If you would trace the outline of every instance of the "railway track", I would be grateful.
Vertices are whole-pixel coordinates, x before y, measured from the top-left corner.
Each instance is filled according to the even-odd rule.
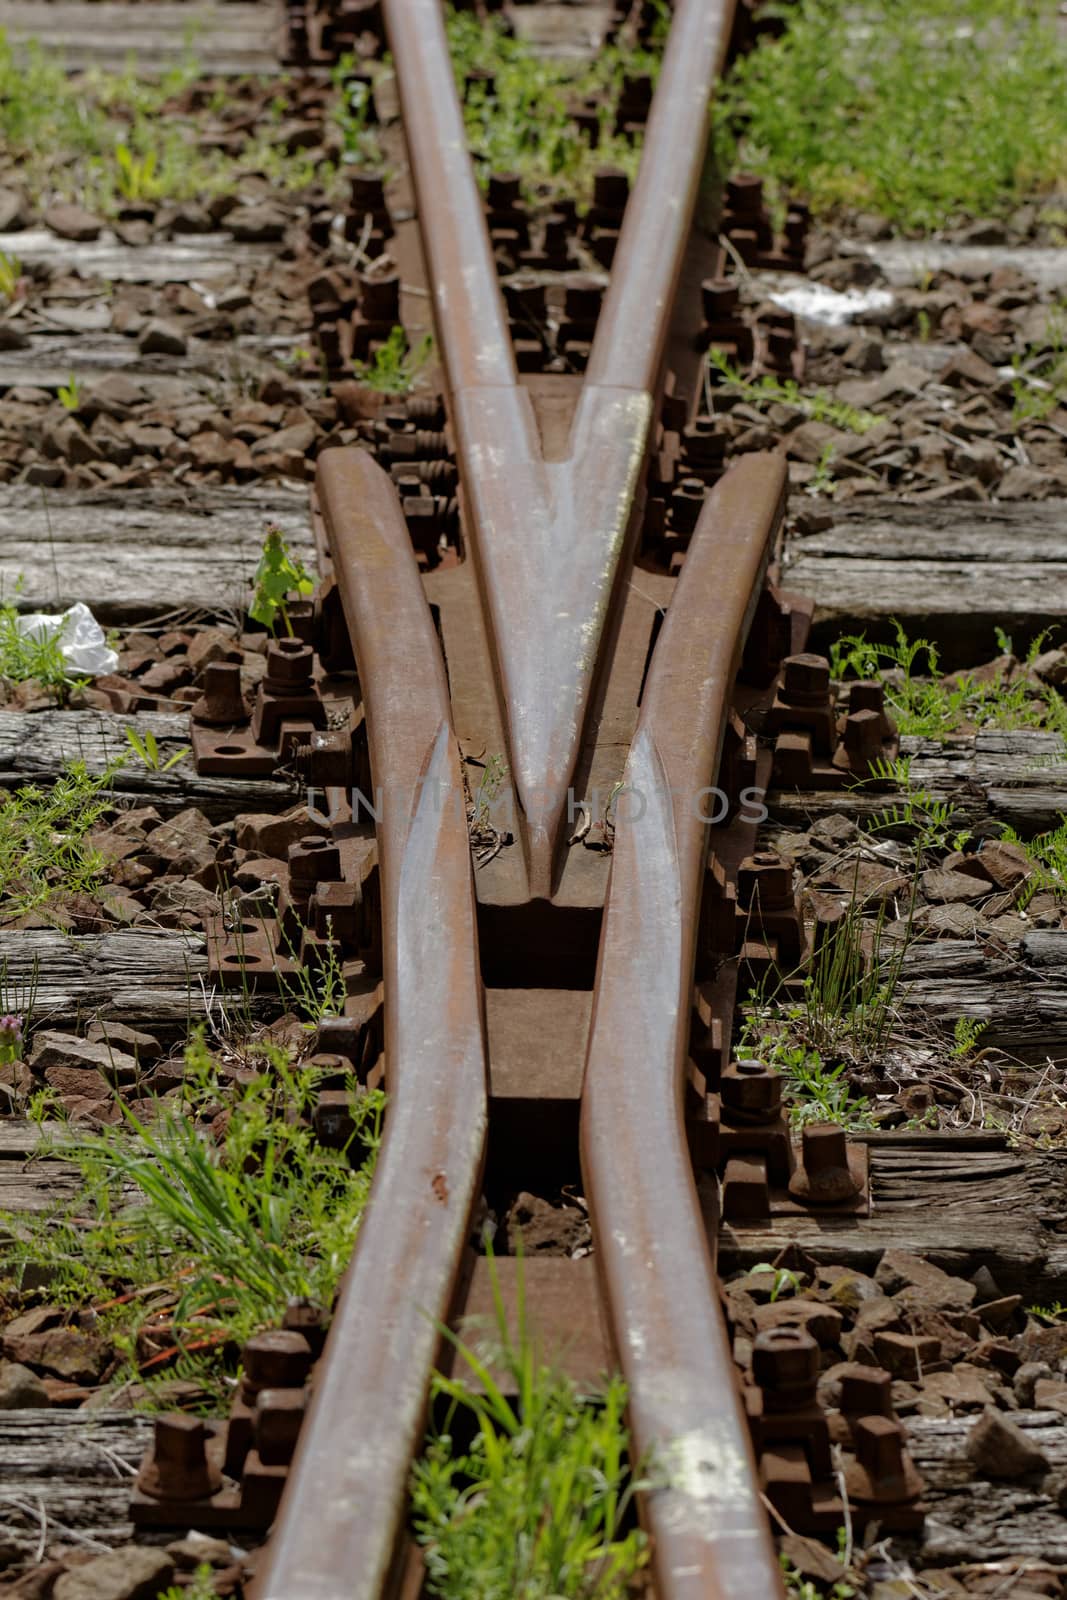
[[[700,305],[715,301],[720,247],[695,218],[708,203],[706,109],[729,46],[734,7],[686,0],[675,8],[637,179],[612,249],[610,280],[581,371],[520,377],[437,0],[385,4],[419,229],[396,246],[405,280],[428,287],[459,474],[460,557],[422,577],[395,481],[363,451],[339,448],[321,456],[315,487],[323,582],[313,631],[272,647],[262,699],[247,730],[226,726],[223,671],[209,715],[193,711],[194,748],[203,771],[266,770],[300,739],[307,779],[327,794],[334,839],[294,845],[282,904],[297,910],[350,958],[367,956],[363,910],[379,911],[384,1018],[365,962],[332,1041],[360,1062],[380,1026],[389,1111],[373,1196],[332,1327],[259,1581],[261,1596],[385,1595],[409,1572],[402,1535],[410,1461],[418,1449],[441,1323],[468,1313],[485,1291],[485,1263],[470,1252],[479,1193],[515,1163],[535,1192],[558,1171],[580,1174],[594,1222],[595,1260],[525,1264],[534,1324],[559,1342],[569,1323],[592,1366],[616,1361],[628,1382],[635,1449],[662,1473],[644,1504],[660,1596],[777,1594],[782,1584],[715,1273],[716,1225],[695,1179],[718,1165],[719,1089],[743,1119],[761,1103],[779,1136],[772,1071],[730,1068],[729,1042],[738,974],[732,939],[739,879],[749,940],[775,950],[795,910],[752,850],[769,764],[742,720],[774,705],[785,657],[802,677],[808,613],[774,587],[786,479],[780,457],[753,455],[729,471],[664,545],[648,515],[649,468],[666,444],[700,452]],[[341,731],[318,732],[311,641],[331,669],[351,652],[359,678],[354,710]],[[763,1381],[810,1400],[813,1341],[794,1329],[762,1336]],[[507,774],[502,793],[486,788],[491,848],[471,851],[468,762]],[[726,1181],[736,1195],[767,1166],[735,1126]],[[217,932],[216,967],[249,967],[251,928]],[[376,823],[373,847],[358,812],[368,769]],[[315,936],[304,935],[301,961],[316,959]],[[687,483],[701,497],[715,470]]]

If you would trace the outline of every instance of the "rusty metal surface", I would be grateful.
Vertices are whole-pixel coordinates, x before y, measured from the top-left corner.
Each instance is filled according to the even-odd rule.
[[[780,1578],[759,1495],[748,1431],[732,1376],[732,1363],[685,1139],[683,1099],[701,878],[708,842],[695,797],[715,780],[733,680],[766,567],[787,478],[782,458],[751,456],[732,468],[706,502],[654,654],[624,777],[634,800],[634,821],[617,827],[601,948],[583,1100],[582,1150],[600,1269],[621,1368],[629,1383],[632,1422],[637,1450],[650,1452],[666,1471],[669,1483],[651,1495],[649,1506],[658,1592],[675,1600],[720,1595],[732,1600],[779,1593]]]
[[[486,1134],[486,1069],[473,888],[458,749],[452,728],[443,661],[403,517],[390,479],[363,452],[346,449],[325,453],[318,467],[318,489],[363,689],[374,783],[384,791],[377,833],[382,889],[388,1114],[372,1192],[290,1479],[257,1592],[258,1600],[339,1600],[338,1575],[343,1573],[346,1600],[381,1594],[404,1510],[408,1470],[420,1443],[428,1381],[438,1341],[435,1321],[446,1319],[480,1177]]]
[[[733,4],[683,0],[676,8],[642,159],[638,188],[574,419],[565,459],[545,460],[529,395],[520,387],[482,209],[471,165],[438,0],[384,0],[384,18],[397,74],[441,351],[449,387],[471,542],[486,610],[509,744],[509,764],[518,797],[531,896],[551,896],[566,815],[566,789],[575,770],[607,621],[632,533],[640,470],[649,439],[654,386],[704,160],[707,106],[732,25]]]

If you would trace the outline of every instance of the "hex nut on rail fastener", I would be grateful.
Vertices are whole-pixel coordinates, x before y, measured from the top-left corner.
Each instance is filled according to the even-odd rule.
[[[805,1125],[802,1134],[802,1163],[790,1178],[789,1191],[794,1198],[806,1204],[828,1206],[843,1204],[856,1198],[863,1190],[862,1157],[848,1148],[844,1130],[835,1123]]]
[[[812,1405],[815,1401],[820,1365],[819,1347],[812,1335],[802,1328],[785,1326],[762,1330],[757,1334],[752,1347],[752,1378],[762,1392],[764,1412],[770,1413],[794,1411]]]
[[[209,1460],[207,1454],[207,1431],[201,1419],[181,1414],[158,1417],[155,1422],[153,1450],[136,1477],[136,1490],[155,1499],[171,1501],[197,1501],[209,1498],[221,1488],[221,1472]]]
[[[773,1122],[780,1113],[782,1088],[781,1079],[777,1070],[757,1060],[747,1059],[734,1062],[721,1074],[720,1093],[723,1112],[729,1121],[756,1123]]]

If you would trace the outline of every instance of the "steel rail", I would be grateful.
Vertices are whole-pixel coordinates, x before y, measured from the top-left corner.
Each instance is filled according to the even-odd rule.
[[[386,1585],[403,1514],[410,1463],[419,1448],[439,1323],[447,1318],[481,1175],[487,1127],[486,1061],[473,884],[460,763],[441,652],[399,502],[388,476],[361,450],[339,449],[322,455],[316,480],[363,693],[374,787],[382,793],[377,830],[383,923],[387,1118],[370,1197],[275,1527],[257,1583],[258,1600],[370,1600]]]
[[[530,893],[550,897],[566,818],[566,790],[575,771],[607,621],[632,534],[640,471],[648,445],[659,366],[706,151],[707,108],[733,20],[734,0],[678,0],[647,132],[636,190],[626,216],[612,280],[563,460],[545,460],[529,393],[520,386],[483,212],[472,169],[439,0],[384,0],[384,18],[395,65],[438,335],[449,390],[469,535],[487,618],[520,816]]]
[[[701,884],[709,833],[701,815],[701,793],[716,781],[731,692],[785,502],[786,470],[781,456],[747,456],[730,470],[707,498],[655,648],[624,778],[635,816],[617,824],[600,950],[582,1106],[582,1163],[601,1277],[620,1366],[628,1382],[634,1446],[666,1480],[647,1499],[659,1593],[674,1600],[752,1600],[781,1593],[781,1579],[760,1497],[752,1447],[739,1395],[685,1136],[683,1101]]]

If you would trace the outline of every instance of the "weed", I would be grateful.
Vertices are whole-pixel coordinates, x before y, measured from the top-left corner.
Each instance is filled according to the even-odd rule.
[[[826,1066],[818,1052],[788,1036],[797,1019],[787,1012],[777,1015],[758,1014],[747,1018],[738,1056],[755,1058],[777,1069],[782,1074],[784,1095],[791,1123],[798,1128],[809,1122],[835,1122],[851,1131],[872,1128],[869,1099],[852,1093],[844,1061],[832,1068]],[[774,1031],[760,1034],[759,1027],[769,1024]]]
[[[420,374],[432,358],[434,343],[431,335],[425,334],[414,347],[410,346],[405,328],[397,324],[392,329],[387,339],[379,345],[370,361],[353,363],[358,379],[372,389],[383,394],[398,395],[410,392]]]
[[[23,1019],[17,1013],[6,1013],[0,1016],[0,1065],[7,1065],[21,1058],[23,1042]]]
[[[254,578],[255,593],[247,615],[275,633],[276,618],[280,615],[288,636],[292,637],[293,632],[286,602],[288,595],[293,591],[302,596],[310,595],[314,588],[313,579],[300,560],[291,553],[280,528],[274,524],[268,524],[264,546]]]
[[[858,434],[864,434],[882,420],[877,414],[860,410],[820,390],[806,395],[794,380],[781,380],[766,374],[754,380],[747,379],[722,351],[711,349],[707,358],[710,367],[719,374],[721,385],[737,394],[747,403],[757,407],[765,407],[775,403],[787,404],[804,412],[809,418]]]
[[[1016,903],[1022,910],[1038,891],[1048,892],[1060,899],[1067,897],[1067,818],[1062,815],[1056,828],[1024,841],[1009,825],[1002,826],[1001,838],[1022,848],[1033,866]]]
[[[482,19],[467,11],[454,10],[448,16],[448,34],[455,72],[463,93],[467,137],[480,183],[486,183],[491,172],[518,173],[529,196],[536,198],[563,192],[584,204],[591,198],[595,168],[605,164],[621,167],[633,179],[639,159],[641,141],[616,132],[616,115],[624,79],[633,73],[657,74],[664,31],[660,26],[652,50],[607,46],[590,63],[550,59],[504,30],[498,18]],[[599,125],[595,145],[570,116],[572,103],[584,100],[597,101]]]
[[[151,730],[145,730],[143,737],[133,726],[128,726],[125,731],[127,740],[132,750],[148,770],[158,773],[165,773],[182,761],[191,751],[191,746],[183,746],[164,761],[161,758],[157,740]]]
[[[158,1595],[158,1600],[220,1600],[214,1581],[214,1571],[210,1565],[202,1563],[195,1570],[189,1582],[185,1586],[172,1585]]]
[[[1038,1304],[1025,1306],[1026,1313],[1048,1323],[1054,1324],[1067,1317],[1067,1303],[1058,1300],[1047,1304]]]
[[[123,198],[131,202],[153,198],[159,193],[159,181],[156,176],[157,154],[154,149],[139,157],[132,153],[127,144],[119,143],[115,150],[115,160],[118,171],[116,185]]]
[[[899,620],[892,619],[896,639],[882,643],[868,642],[863,634],[842,636],[830,649],[831,676],[840,682],[851,676],[876,679],[883,684],[887,710],[901,734],[937,738],[968,728],[996,727],[1006,729],[1043,728],[1067,735],[1067,704],[1054,688],[1021,673],[1010,679],[1001,671],[989,680],[966,672],[940,678],[938,651],[933,643],[925,639],[910,640]],[[1029,647],[1027,659],[1030,664],[1040,652],[1044,638],[1039,636]],[[1001,635],[1004,645],[1011,642]]]
[[[71,372],[67,385],[60,385],[57,391],[57,397],[65,409],[71,412],[77,411],[81,401],[81,386],[75,374]]]
[[[961,1017],[956,1020],[954,1027],[954,1041],[952,1054],[957,1058],[966,1059],[973,1055],[979,1040],[988,1027],[988,1021],[971,1018]]]
[[[769,1273],[774,1276],[769,1298],[771,1303],[775,1303],[783,1293],[795,1294],[801,1286],[801,1279],[798,1274],[784,1267],[776,1268],[772,1263],[758,1263],[750,1269],[750,1273]]]
[[[1029,421],[1041,421],[1067,400],[1067,307],[1060,305],[1050,312],[1044,340],[1038,345],[1031,346],[1024,354],[1017,354],[1012,358],[1013,376],[1012,386],[1013,402],[1012,425],[1018,427]]]
[[[300,962],[298,946],[286,940],[286,954],[292,960],[293,978],[278,969],[279,990],[288,1006],[303,1016],[305,1029],[313,1032],[323,1017],[341,1015],[347,992],[343,962],[338,947],[332,937],[332,921],[328,916],[326,938],[314,946],[318,956],[312,965]]]
[[[0,300],[7,301],[13,300],[19,292],[22,279],[22,265],[18,258],[0,249]]]
[[[356,58],[349,53],[342,56],[331,72],[331,79],[337,94],[337,101],[333,117],[341,132],[342,138],[343,161],[377,167],[381,165],[382,155],[378,139],[368,125],[372,108],[372,91],[366,83],[355,76]]]
[[[0,914],[8,918],[45,905],[56,895],[91,893],[103,875],[107,864],[88,837],[113,805],[108,790],[115,767],[92,776],[82,761],[71,762],[49,790],[25,785],[0,798]]]
[[[829,494],[833,492],[834,484],[832,465],[835,453],[834,447],[832,443],[825,446],[821,452],[812,477],[809,482],[808,486],[809,491],[818,494]]]
[[[903,791],[901,798],[873,813],[866,821],[867,831],[902,835],[910,840],[917,860],[921,864],[928,851],[959,849],[968,840],[970,829],[952,827],[958,812],[953,802],[940,798],[931,791],[912,782],[910,758],[878,759],[873,764],[868,782],[882,788],[890,784]]]
[[[50,1267],[49,1297],[57,1305],[95,1304],[102,1331],[128,1353],[131,1366],[116,1381],[136,1375],[138,1332],[159,1322],[154,1306],[166,1308],[159,1339],[194,1356],[207,1349],[216,1369],[228,1341],[240,1342],[279,1319],[293,1296],[329,1306],[350,1257],[371,1182],[385,1097],[349,1086],[354,1131],[345,1151],[325,1149],[309,1126],[321,1075],[313,1066],[296,1066],[277,1048],[262,1047],[262,1071],[240,1085],[229,1081],[197,1035],[186,1050],[184,1078],[178,1099],[158,1103],[151,1127],[123,1107],[131,1138],[67,1129],[58,1151],[79,1170],[81,1192],[65,1208],[40,1217],[3,1217],[13,1241],[5,1255],[6,1275],[17,1284],[26,1265]]]
[[[787,1593],[796,1600],[851,1600],[861,1591],[847,1578],[838,1579],[828,1588],[804,1576],[784,1552],[778,1556]],[[843,1557],[848,1545],[847,1531],[840,1528],[838,1538],[839,1555]]]
[[[876,211],[903,229],[937,229],[952,219],[1006,213],[1028,196],[1061,180],[1067,141],[1067,102],[1060,91],[1067,55],[1050,0],[897,0],[802,0],[780,9],[786,25],[780,38],[767,38],[736,64],[713,109],[721,161],[758,172],[775,184],[806,194],[820,213],[844,204]]]
[[[621,1531],[636,1486],[626,1465],[625,1384],[614,1375],[599,1396],[582,1396],[571,1381],[539,1360],[526,1327],[520,1293],[517,1341],[511,1338],[497,1280],[493,1277],[500,1349],[485,1358],[445,1329],[441,1332],[455,1345],[473,1381],[434,1374],[432,1395],[450,1402],[443,1431],[434,1434],[413,1469],[411,1489],[416,1537],[423,1548],[430,1592],[447,1600],[513,1600],[623,1600],[630,1581],[647,1562],[646,1539],[639,1530]],[[469,1449],[462,1453],[450,1430],[459,1413],[477,1429]],[[513,1379],[518,1400],[512,1406],[495,1380],[490,1364]]]
[[[72,689],[84,681],[73,676],[63,653],[60,637],[52,630],[25,628],[16,604],[0,600],[0,678],[16,683],[34,680],[60,704],[64,704]],[[16,594],[21,587],[21,576],[16,586]]]

